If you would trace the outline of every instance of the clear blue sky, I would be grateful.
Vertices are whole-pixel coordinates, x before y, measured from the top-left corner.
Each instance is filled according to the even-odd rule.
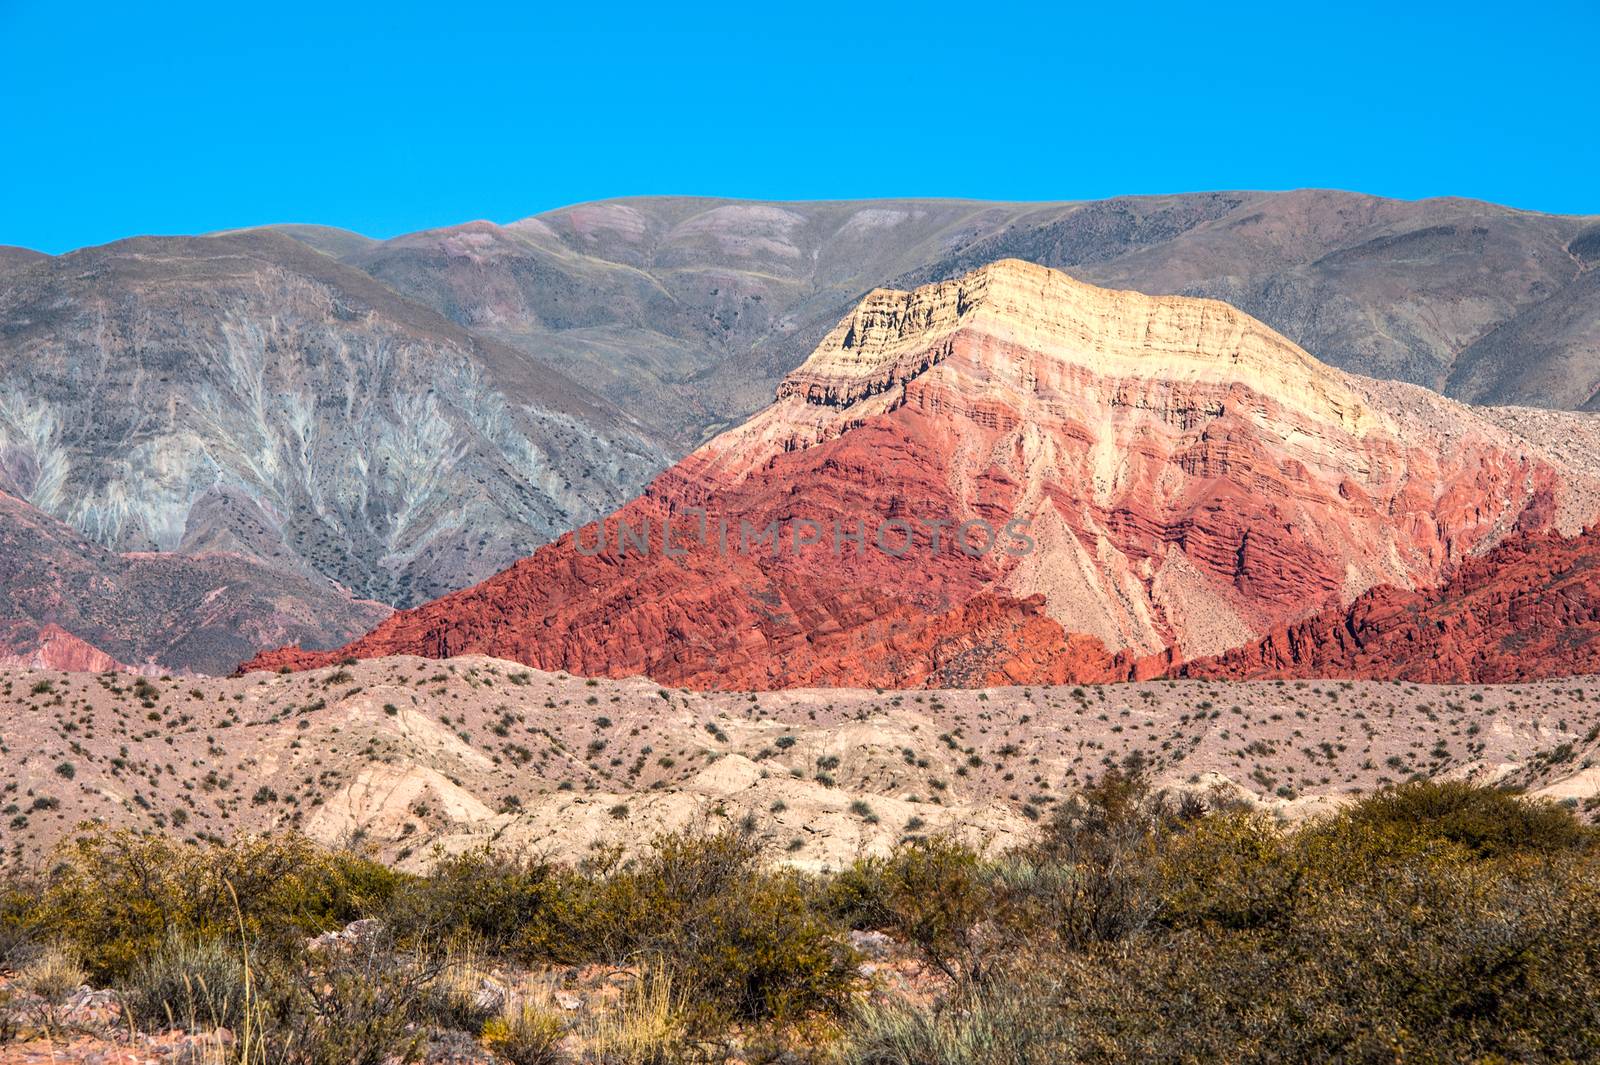
[[[1027,7],[992,1],[881,6],[736,4],[672,18],[669,5],[580,4],[543,12],[535,4],[397,3],[113,4],[0,0],[0,241],[56,252],[136,234],[196,232],[278,221],[321,222],[380,236],[479,218],[507,221],[583,199],[661,193],[800,199],[889,196],[1066,199],[1223,188],[1339,187],[1401,197],[1462,195],[1547,211],[1600,214],[1600,1],[1493,5],[1194,5],[1131,2]]]

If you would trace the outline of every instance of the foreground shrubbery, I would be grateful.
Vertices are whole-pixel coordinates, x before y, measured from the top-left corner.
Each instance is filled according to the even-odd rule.
[[[0,946],[18,963],[46,947],[120,988],[140,1025],[226,1026],[243,1035],[234,1053],[245,1060],[324,1063],[415,1059],[430,1028],[469,1032],[509,1062],[721,1060],[735,1030],[751,1048],[787,1046],[799,1059],[873,1065],[971,1065],[1081,1061],[1581,1061],[1600,1055],[1600,998],[1587,990],[1600,976],[1600,863],[1591,832],[1564,809],[1458,783],[1412,783],[1369,798],[1340,815],[1290,831],[1254,813],[1153,796],[1137,781],[1113,776],[1061,808],[1030,846],[988,857],[950,839],[916,839],[827,877],[810,877],[767,863],[753,835],[737,830],[664,836],[630,860],[608,853],[576,868],[480,850],[441,860],[429,877],[403,877],[355,855],[325,852],[299,839],[259,839],[201,848],[119,834],[88,834],[65,849],[38,885],[17,885],[0,899]],[[474,991],[475,967],[463,958],[527,967],[605,962],[640,973],[618,1011],[580,1022],[535,999],[485,1003]],[[940,975],[941,992],[930,1006],[872,992],[847,943],[850,929],[882,931]],[[307,936],[371,916],[359,933],[309,949]]]

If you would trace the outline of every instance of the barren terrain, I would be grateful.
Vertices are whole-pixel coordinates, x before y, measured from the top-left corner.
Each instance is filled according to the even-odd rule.
[[[436,854],[484,841],[576,860],[597,845],[633,846],[660,829],[749,817],[796,865],[832,868],[910,835],[950,829],[978,843],[1003,844],[1019,837],[1056,802],[1110,766],[1146,768],[1157,784],[1186,789],[1220,788],[1293,818],[1417,773],[1506,781],[1589,809],[1600,790],[1600,768],[1592,765],[1600,732],[1600,680],[1585,678],[1504,686],[1445,686],[1353,681],[1177,682],[953,691],[798,690],[779,693],[709,693],[665,689],[649,680],[586,680],[481,657],[432,660],[396,656],[294,674],[255,674],[226,679],[10,670],[0,674],[0,789],[7,865],[32,866],[84,818],[202,838],[295,827],[324,842],[363,841],[402,867],[424,869]]]

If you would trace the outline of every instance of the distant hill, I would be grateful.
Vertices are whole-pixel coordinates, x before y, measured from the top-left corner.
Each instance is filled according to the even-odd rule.
[[[1094,283],[1158,294],[1209,296],[1235,305],[1338,368],[1416,383],[1471,402],[1514,402],[1575,410],[1600,404],[1600,300],[1592,299],[1597,219],[1535,214],[1463,199],[1400,201],[1343,192],[1304,190],[1285,193],[1220,192],[1047,205],[918,200],[796,203],[644,197],[579,205],[503,226],[480,222],[404,236],[357,251],[349,260],[462,325],[497,337],[584,381],[637,415],[679,454],[765,405],[774,387],[865,292],[880,285],[906,289],[1009,257],[1057,268]]]

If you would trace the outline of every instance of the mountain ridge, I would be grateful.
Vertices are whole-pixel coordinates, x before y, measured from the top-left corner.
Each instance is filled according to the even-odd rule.
[[[394,617],[339,652],[261,654],[244,668],[311,667],[345,656],[490,654],[542,668],[615,676],[642,673],[670,685],[749,687],[1054,683],[1140,671],[1139,660],[1179,646],[1179,659],[1228,648],[1328,603],[1344,605],[1378,584],[1430,584],[1458,562],[1519,530],[1577,529],[1600,513],[1600,477],[1461,405],[1414,390],[1397,401],[1320,362],[1241,312],[1212,301],[1107,291],[1035,265],[1009,259],[916,291],[871,293],[779,387],[768,409],[696,450],[618,513],[592,553],[571,533],[483,584]],[[796,521],[834,528],[833,559],[774,552],[771,558],[715,550],[703,524],[682,555],[628,555],[621,528],[662,528],[696,509],[723,527],[788,529]],[[1040,553],[1018,559],[938,548],[909,561],[881,552],[882,521],[938,518],[951,528],[986,519],[996,526],[1027,513]],[[839,555],[840,523],[878,521],[880,555]]]
[[[1330,365],[1422,382],[1468,398],[1591,408],[1600,394],[1600,300],[1591,299],[1600,228],[1591,216],[1550,216],[1450,198],[1407,203],[1330,190],[1229,192],[1047,204],[898,200],[784,204],[706,199],[642,198],[574,205],[503,226],[481,221],[377,242],[328,227],[295,224],[194,238],[146,238],[57,257],[0,251],[0,489],[29,500],[109,550],[236,551],[292,578],[325,578],[396,607],[416,604],[490,576],[533,548],[629,499],[674,459],[754,414],[867,292],[959,277],[963,266],[1012,256],[1058,268],[1103,287],[1224,299]],[[1456,418],[1422,398],[1415,403],[1423,432]],[[219,246],[253,265],[221,279],[214,269]],[[1525,423],[1535,415],[1479,411],[1484,419]],[[1399,382],[1357,388],[1410,396]],[[1227,623],[1204,646],[1241,633]]]

